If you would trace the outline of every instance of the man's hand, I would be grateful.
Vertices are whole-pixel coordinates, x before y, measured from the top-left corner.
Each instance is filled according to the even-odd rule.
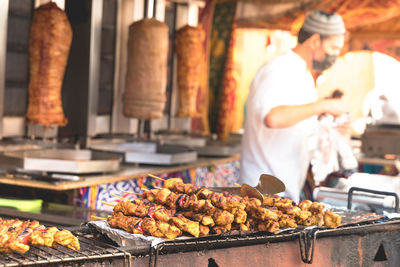
[[[302,105],[286,106],[278,106],[274,108],[265,116],[264,121],[265,126],[272,128],[282,128],[289,127],[293,125],[314,115],[318,116],[322,114],[329,114],[335,117],[338,117],[343,114],[347,112],[347,110],[342,99],[322,99],[315,102],[307,104]]]
[[[343,98],[340,98],[336,99],[323,99],[319,101],[321,101],[322,111],[321,113],[324,113],[329,114],[335,117],[338,117],[346,113],[348,110],[345,105],[345,103],[343,100]]]

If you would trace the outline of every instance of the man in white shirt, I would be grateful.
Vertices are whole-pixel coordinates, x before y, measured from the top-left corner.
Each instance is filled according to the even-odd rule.
[[[309,163],[309,150],[307,146],[307,138],[311,135],[317,124],[317,116],[324,113],[339,116],[346,112],[343,101],[339,99],[326,99],[318,100],[314,81],[311,70],[320,71],[332,66],[344,45],[345,33],[345,28],[342,18],[336,14],[330,14],[319,11],[313,11],[306,19],[298,35],[298,45],[292,50],[268,62],[259,69],[251,85],[247,101],[247,109],[244,135],[242,141],[241,168],[241,183],[246,183],[253,186],[257,185],[260,174],[265,173],[274,175],[281,179],[286,185],[285,196],[291,198],[295,201],[299,201],[300,192],[304,184]]]

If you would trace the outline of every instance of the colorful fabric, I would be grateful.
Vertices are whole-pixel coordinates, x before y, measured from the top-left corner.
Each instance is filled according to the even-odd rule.
[[[220,164],[216,164],[211,166],[198,168],[196,170],[196,175],[195,184],[199,186],[215,187],[219,187],[234,186],[234,183],[238,182],[239,178],[239,161],[233,161],[228,163]]]
[[[374,164],[360,164],[359,167],[359,172],[361,172],[373,174],[388,175],[392,176],[396,176],[400,173],[399,172],[395,165],[389,164],[382,165]]]
[[[341,15],[345,23],[347,29],[350,30],[356,27],[378,23],[400,15],[400,0],[321,0],[319,1],[308,1],[307,4],[303,5],[298,8],[289,11],[281,16],[268,20],[264,23],[266,27],[275,28],[290,29],[296,33],[302,25],[307,13],[311,10],[317,9],[329,12],[335,12]]]
[[[231,37],[236,8],[236,1],[231,1],[219,0],[221,1],[216,1],[213,18],[211,36],[209,81],[209,123],[211,132],[216,133],[218,126],[218,120],[221,103],[226,100],[222,98],[223,92],[226,62],[229,51]]]
[[[324,10],[328,12],[336,12],[342,16],[347,28],[350,29],[354,27],[371,24],[378,23],[399,15],[400,15],[400,0],[331,0],[326,0],[321,2],[321,7],[325,7]]]
[[[126,199],[132,200],[136,198],[137,195],[121,192],[124,191],[140,193],[142,192],[141,187],[153,188],[155,186],[162,187],[162,181],[154,179],[150,177],[144,177],[135,179],[100,185],[81,188],[80,191],[82,202],[84,207],[96,210],[112,211],[113,207],[102,203],[117,204],[121,199],[113,196],[113,194],[124,197]],[[236,181],[237,183],[239,176],[239,160],[220,164],[215,164],[207,167],[195,168],[179,172],[156,174],[160,177],[166,179],[166,178],[179,177],[186,183],[193,183],[197,185],[212,186],[233,186]]]

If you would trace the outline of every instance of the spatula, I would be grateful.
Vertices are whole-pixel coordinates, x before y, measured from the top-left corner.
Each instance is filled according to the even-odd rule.
[[[264,195],[269,194],[275,194],[283,192],[286,190],[285,184],[279,179],[277,177],[267,174],[261,174],[260,176],[258,185],[255,188]]]

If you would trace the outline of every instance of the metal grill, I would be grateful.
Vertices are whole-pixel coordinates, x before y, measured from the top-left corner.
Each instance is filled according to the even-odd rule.
[[[373,220],[351,223],[341,226],[335,229],[324,229],[316,228],[288,230],[276,235],[264,232],[259,232],[243,235],[231,235],[229,234],[217,236],[210,236],[188,240],[175,240],[162,243],[150,250],[149,266],[157,266],[157,257],[161,254],[178,253],[196,251],[205,251],[215,249],[221,249],[271,243],[297,240],[299,244],[301,258],[304,263],[312,263],[314,247],[314,243],[317,237],[329,237],[345,235],[359,234],[361,233],[365,235],[373,231],[392,231],[392,228],[399,228],[400,220],[395,219],[382,218],[378,220]],[[132,255],[138,255],[134,251],[130,251]]]
[[[94,234],[82,232],[73,232],[78,237],[81,247],[79,251],[72,250],[63,246],[51,247],[37,247],[31,246],[29,251],[22,255],[15,253],[0,253],[0,266],[23,266],[38,265],[69,266],[77,264],[87,266],[92,266],[102,264],[99,266],[130,266],[130,254],[111,245],[105,243],[93,237]]]

